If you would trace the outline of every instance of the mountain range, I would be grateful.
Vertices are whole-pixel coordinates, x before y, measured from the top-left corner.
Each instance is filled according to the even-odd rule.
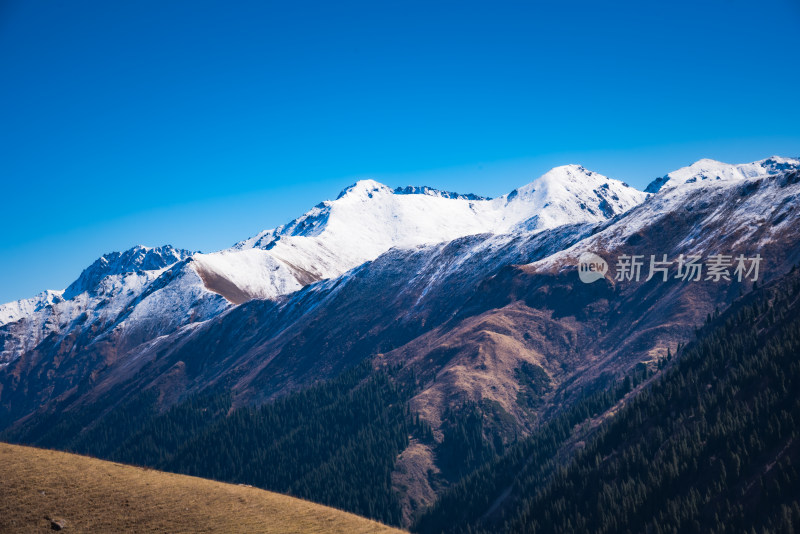
[[[105,254],[66,288],[0,306],[0,429],[7,440],[64,447],[98,428],[145,392],[153,393],[155,415],[207,395],[229,395],[230,411],[270,405],[346,375],[368,362],[367,378],[387,371],[412,422],[405,439],[392,455],[387,477],[401,514],[396,518],[356,507],[354,511],[407,526],[480,461],[481,454],[500,454],[593,392],[602,390],[642,366],[652,369],[695,337],[697,329],[754,288],[780,278],[800,262],[800,160],[776,157],[737,166],[705,159],[655,179],[643,192],[577,165],[557,167],[525,186],[494,199],[421,187],[391,188],[371,180],[360,181],[283,226],[262,232],[223,251],[206,254],[165,246]],[[724,277],[677,278],[683,259],[698,257],[708,266],[715,256],[728,262]],[[587,252],[606,260],[609,271],[590,285],[579,280],[578,265]],[[462,457],[452,446],[454,434],[473,428],[473,413],[480,424],[473,456]],[[620,259],[641,258],[642,278],[619,276]],[[734,271],[734,258],[759,259],[758,271],[739,278]],[[666,277],[647,275],[658,259]]]

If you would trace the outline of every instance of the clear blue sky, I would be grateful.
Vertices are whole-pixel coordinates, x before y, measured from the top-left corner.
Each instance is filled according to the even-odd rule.
[[[0,0],[0,176],[2,180],[0,239],[0,302],[30,296],[46,288],[63,288],[100,254],[138,244],[170,244],[195,250],[212,251],[291,219],[359,178],[372,177],[392,186],[418,184],[494,196],[505,193],[559,164],[578,163],[641,188],[652,178],[705,156],[738,163],[773,155],[800,155],[799,52],[800,4],[799,0],[656,2],[312,2]]]

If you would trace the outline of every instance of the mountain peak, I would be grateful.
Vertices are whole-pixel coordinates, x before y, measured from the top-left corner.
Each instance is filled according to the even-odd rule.
[[[764,169],[768,169],[774,172],[778,172],[786,170],[792,170],[800,168],[800,158],[788,158],[776,155],[754,163]]]
[[[548,172],[578,172],[591,174],[592,172],[587,170],[586,168],[579,164],[567,164],[554,167]]]
[[[788,170],[800,168],[800,160],[778,156],[772,157],[750,163],[738,164],[730,164],[707,158],[701,159],[688,166],[680,168],[654,180],[644,190],[649,193],[656,193],[663,189],[671,189],[697,183],[703,183],[721,181],[741,181],[775,174]]]
[[[510,216],[519,219],[518,212],[529,213],[528,219],[521,222],[521,227],[530,230],[539,230],[577,222],[602,222],[622,213],[644,201],[647,195],[618,180],[612,179],[577,164],[570,164],[553,168],[532,182],[509,193],[504,198]]]
[[[608,187],[612,184],[621,190],[628,189],[636,191],[626,183],[609,178],[599,173],[589,170],[578,164],[569,164],[552,168],[547,172],[530,183],[515,190],[507,196],[508,201],[517,196],[525,197],[538,191],[545,192],[552,192],[563,190],[568,192],[591,191],[599,187]]]
[[[73,282],[64,292],[64,298],[68,300],[81,293],[93,290],[107,276],[144,271],[160,270],[186,258],[193,253],[169,245],[158,247],[148,247],[141,245],[137,245],[123,252],[112,252],[103,255],[82,272],[78,279]]]
[[[600,177],[605,178],[603,176],[593,172],[578,164],[569,164],[555,167],[550,170],[539,178],[537,181],[574,181],[594,177]]]
[[[364,198],[371,198],[378,193],[391,193],[392,191],[389,187],[372,179],[362,179],[342,190],[335,200],[337,200],[346,197],[366,199]]]

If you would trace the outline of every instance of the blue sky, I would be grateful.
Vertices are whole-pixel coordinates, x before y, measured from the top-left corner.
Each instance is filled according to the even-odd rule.
[[[169,244],[195,250],[212,251],[288,220],[360,178],[371,177],[393,186],[417,184],[494,196],[510,191],[559,164],[578,163],[641,188],[651,179],[703,157],[743,163],[775,154],[800,156],[799,53],[800,4],[799,0],[658,2],[277,2],[2,0],[0,6],[0,172],[3,190],[0,232],[0,302],[30,296],[46,288],[63,288],[100,254],[139,244]]]

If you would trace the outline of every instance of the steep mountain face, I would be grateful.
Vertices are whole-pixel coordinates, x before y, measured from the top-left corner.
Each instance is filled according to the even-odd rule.
[[[89,267],[64,291],[46,292],[36,299],[11,303],[0,309],[0,316],[10,317],[5,323],[0,323],[0,366],[15,360],[28,351],[35,350],[43,343],[58,345],[67,338],[86,337],[94,338],[119,324],[121,318],[133,306],[142,303],[153,290],[153,282],[160,278],[170,266],[189,257],[192,253],[168,246],[155,248],[138,246],[123,253],[111,253],[100,258]],[[165,333],[176,325],[166,325],[159,333]],[[161,310],[158,315],[164,317],[166,310]],[[140,313],[146,316],[146,311],[140,308]],[[175,310],[170,310],[170,314],[175,315]]]
[[[800,345],[800,274],[797,269],[738,298],[728,310],[699,329],[697,338],[675,358],[660,359],[657,369],[636,373],[600,395],[594,393],[514,446],[506,455],[489,461],[448,491],[419,521],[414,530],[426,533],[459,532],[655,532],[792,532],[800,517],[800,476],[794,466],[800,456],[796,430],[800,415],[798,350]]]
[[[445,437],[467,407],[483,414],[483,436],[502,445],[528,433],[572,403],[583,392],[601,387],[641,362],[653,362],[693,336],[708,314],[726,307],[753,283],[751,274],[738,281],[731,266],[727,278],[691,281],[676,277],[680,255],[761,257],[758,284],[782,275],[800,260],[800,161],[774,158],[741,167],[739,174],[713,177],[702,162],[676,172],[650,196],[577,166],[559,167],[527,186],[494,200],[419,189],[394,191],[373,181],[359,182],[288,225],[261,234],[219,253],[175,257],[176,263],[155,270],[109,274],[110,280],[142,280],[122,305],[106,294],[112,309],[104,322],[89,321],[98,308],[90,290],[49,307],[69,310],[86,298],[87,320],[63,322],[52,310],[47,335],[19,344],[40,311],[0,327],[0,347],[8,354],[0,371],[0,427],[12,427],[19,437],[36,421],[29,414],[78,412],[98,402],[111,407],[143,391],[154,391],[162,409],[194,393],[231,391],[234,408],[259,404],[332,377],[370,357],[376,368],[398,369],[396,379],[415,388],[408,405],[432,428],[432,439],[414,435],[397,459],[392,481],[401,497],[405,525],[452,480],[445,467]],[[578,257],[589,251],[607,260],[610,271],[592,284],[580,282],[577,271]],[[621,256],[640,256],[643,264],[640,281],[614,277]],[[672,260],[668,278],[647,278],[651,256],[660,259]]]
[[[726,308],[736,297],[752,288],[752,277],[737,281],[732,265],[728,270],[730,280],[708,280],[705,270],[698,282],[677,278],[679,256],[699,255],[705,261],[713,254],[752,257],[761,255],[759,285],[785,273],[800,261],[800,233],[799,226],[800,174],[796,170],[777,175],[753,178],[746,181],[666,190],[564,250],[527,265],[507,267],[486,279],[450,321],[381,356],[389,365],[398,365],[430,380],[409,404],[437,429],[448,427],[447,415],[465,402],[481,404],[497,432],[507,435],[521,428],[532,429],[541,419],[554,415],[583,394],[643,362],[651,363],[692,338],[695,327],[702,324],[708,314]],[[413,443],[399,460],[398,478],[403,486],[417,487],[423,505],[431,503],[435,491],[426,470],[438,468],[437,444]],[[581,253],[590,251],[605,257],[611,267],[606,277],[590,285],[579,281],[576,270]],[[640,281],[615,279],[615,260],[625,255],[641,257],[644,264]],[[665,253],[673,263],[666,282],[660,274],[646,282],[651,255],[661,260]],[[546,371],[549,389],[536,388],[536,382],[519,375],[526,365]],[[516,424],[505,426],[497,421],[509,421],[509,414]],[[409,503],[409,509],[420,508],[419,503]]]

